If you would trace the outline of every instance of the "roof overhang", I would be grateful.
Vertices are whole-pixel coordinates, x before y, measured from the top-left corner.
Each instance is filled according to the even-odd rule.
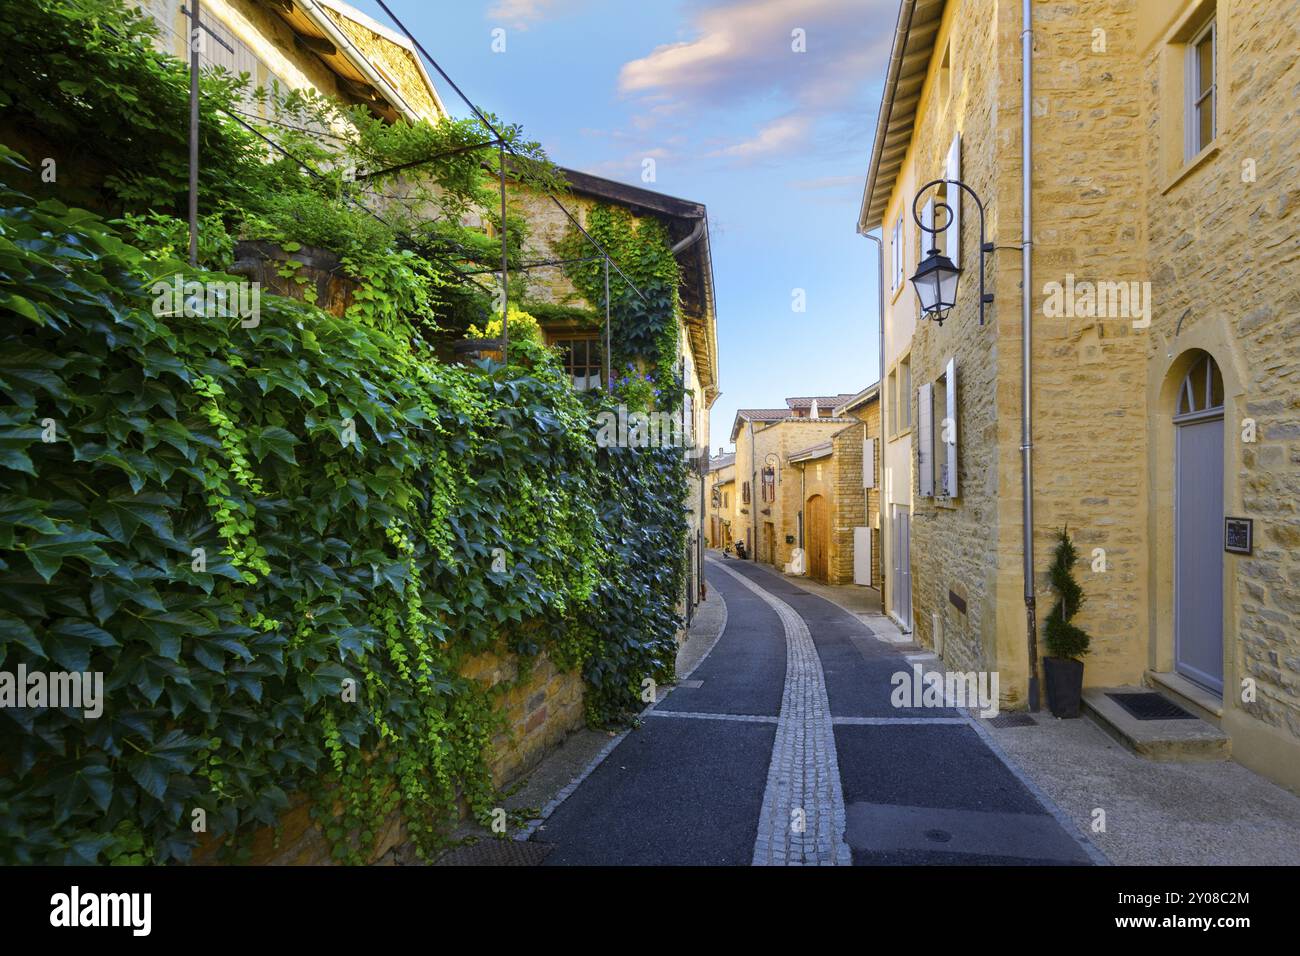
[[[291,29],[301,44],[315,54],[322,63],[342,81],[342,87],[390,122],[400,117],[408,121],[433,120],[448,114],[420,58],[408,38],[385,27],[354,8],[337,0],[273,0],[269,5]],[[339,18],[350,21],[379,40],[399,49],[412,64],[433,107],[433,113],[411,101],[399,88],[397,80],[358,47],[355,41],[340,27]]]
[[[861,202],[857,229],[863,233],[880,226],[912,139],[917,109],[946,5],[946,0],[902,0],[882,95],[868,176]]]
[[[831,456],[833,452],[833,443],[828,441],[791,453],[788,457],[788,462],[793,464],[826,458]]]
[[[832,415],[837,418],[844,417],[845,413],[879,399],[880,384],[877,382],[853,396],[851,399],[835,407],[832,411]]]
[[[701,383],[706,408],[710,408],[719,396],[715,288],[706,205],[567,168],[560,168],[572,192],[626,207],[637,215],[654,215],[666,221],[682,279],[680,294],[685,331],[692,350],[696,371]]]

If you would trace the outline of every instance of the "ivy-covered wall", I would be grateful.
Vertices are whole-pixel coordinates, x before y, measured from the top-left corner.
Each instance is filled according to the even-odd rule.
[[[574,393],[551,352],[536,342],[512,343],[511,362],[452,366],[436,360],[448,330],[491,318],[454,260],[474,269],[475,233],[456,224],[483,188],[477,159],[457,157],[428,172],[434,189],[378,221],[355,207],[372,197],[333,174],[318,178],[260,148],[219,109],[234,95],[228,78],[205,78],[204,229],[199,270],[179,262],[184,137],[153,135],[159,117],[183,117],[183,69],[143,45],[140,23],[116,0],[33,0],[8,45],[15,63],[51,55],[97,64],[75,89],[17,70],[0,89],[58,158],[88,137],[96,155],[69,180],[43,181],[39,167],[4,149],[0,193],[0,672],[103,674],[103,713],[40,706],[0,708],[0,862],[181,862],[216,839],[224,855],[247,858],[250,834],[278,823],[298,792],[310,795],[311,812],[337,860],[366,861],[396,815],[407,840],[427,856],[465,808],[484,820],[497,801],[493,739],[507,728],[503,700],[526,684],[537,657],[583,678],[585,719],[605,727],[640,709],[643,680],[670,677],[681,618],[684,462],[678,449],[597,448],[594,415],[619,399]],[[225,284],[234,235],[334,251],[358,287],[341,317],[306,301],[262,294],[257,322],[172,302],[154,283]],[[468,124],[389,128],[356,114],[356,152],[376,168],[476,136]],[[512,675],[491,688],[472,663],[488,653],[511,661]],[[667,286],[652,324],[675,327],[676,290]],[[149,100],[148,109],[111,111],[123,96]],[[120,220],[63,205],[72,194]],[[618,347],[638,355],[649,325]]]

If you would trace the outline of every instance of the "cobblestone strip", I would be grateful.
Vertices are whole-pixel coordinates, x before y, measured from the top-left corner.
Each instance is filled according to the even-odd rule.
[[[851,865],[850,849],[844,839],[845,811],[830,712],[822,667],[806,623],[794,609],[742,574],[714,561],[715,566],[731,575],[762,598],[780,616],[786,637],[787,663],[782,703],[761,811],[753,865]]]

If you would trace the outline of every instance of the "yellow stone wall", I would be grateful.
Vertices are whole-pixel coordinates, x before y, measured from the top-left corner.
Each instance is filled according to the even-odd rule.
[[[1211,353],[1222,371],[1225,389],[1225,513],[1254,518],[1254,555],[1225,554],[1225,685],[1223,726],[1233,738],[1234,757],[1300,791],[1300,411],[1300,214],[1300,123],[1296,120],[1295,91],[1300,81],[1300,2],[1296,0],[1221,0],[1216,9],[1219,101],[1217,137],[1191,162],[1181,161],[1181,43],[1209,11],[1204,4],[1150,0],[1142,4],[1137,50],[1144,131],[1142,154],[1148,269],[1159,306],[1145,340],[1145,391],[1151,459],[1145,487],[1152,504],[1147,524],[1152,556],[1145,583],[1152,597],[1145,629],[1153,635],[1145,661],[1152,670],[1172,669],[1172,438],[1169,423],[1176,388],[1199,350]],[[1256,700],[1242,701],[1243,680],[1254,681]],[[1249,420],[1255,422],[1256,442],[1242,441]]]
[[[871,527],[871,583],[879,589],[881,548],[879,522],[879,499],[880,481],[876,463],[871,466],[877,471],[874,488],[863,488],[863,460],[864,439],[875,439],[875,462],[880,457],[880,428],[879,401],[872,401],[845,414],[863,423],[843,428],[834,437],[832,465],[834,473],[834,493],[832,519],[833,542],[830,560],[830,584],[851,584],[854,580],[854,529],[863,526]]]
[[[1255,518],[1255,554],[1225,557],[1225,684],[1222,724],[1234,737],[1233,755],[1294,787],[1300,786],[1300,531],[1295,505],[1300,489],[1300,285],[1297,281],[1296,206],[1300,196],[1300,127],[1294,115],[1300,1],[1231,0],[1218,2],[1218,137],[1192,161],[1183,161],[1183,43],[1215,6],[1186,0],[1082,0],[1034,4],[1033,316],[1035,567],[1040,626],[1054,600],[1045,576],[1057,528],[1068,527],[1083,557],[1075,572],[1088,597],[1077,622],[1094,637],[1084,676],[1089,685],[1136,684],[1173,668],[1173,411],[1176,387],[1202,349],[1217,359],[1225,382],[1225,512]],[[917,636],[932,645],[937,614],[949,666],[999,669],[1005,707],[1024,701],[1027,656],[1021,573],[1020,350],[1020,4],[993,0],[949,2],[906,161],[884,219],[886,237],[899,210],[906,210],[911,272],[920,247],[909,209],[916,184],[939,177],[953,133],[962,132],[962,178],[985,199],[994,251],[988,273],[995,299],[983,329],[977,324],[977,216],[970,201],[963,203],[963,277],[958,307],[941,328],[923,319],[910,339],[915,420],[916,385],[935,380],[952,357],[957,359],[960,499],[946,503],[914,494],[912,581]],[[1139,316],[1051,317],[1044,311],[1048,283],[1150,282],[1151,326]],[[950,39],[953,70],[947,99],[939,94],[938,63]],[[1255,680],[1257,700],[1239,700],[1244,678]],[[1258,441],[1241,441],[1246,418],[1256,422]],[[967,601],[965,615],[951,605],[949,591]],[[916,431],[909,436],[915,474]],[[1105,571],[1092,569],[1104,551]]]
[[[765,523],[772,523],[775,542],[775,555],[770,564],[779,569],[791,560],[793,551],[798,545],[798,515],[804,501],[815,492],[801,488],[801,465],[788,463],[789,454],[829,440],[853,420],[834,418],[805,419],[788,418],[773,422],[755,422],[752,440],[747,423],[743,423],[736,439],[736,486],[737,512],[733,520],[733,537],[743,541],[762,542]],[[777,476],[775,502],[760,501],[761,473],[768,455],[775,456]],[[829,502],[834,489],[828,458],[821,460],[822,472],[817,471],[818,461],[810,462],[805,473],[809,488],[824,480]],[[752,500],[748,506],[742,502],[742,484],[747,481],[752,485]],[[768,558],[759,549],[759,560]],[[793,544],[785,540],[787,536],[794,538]]]

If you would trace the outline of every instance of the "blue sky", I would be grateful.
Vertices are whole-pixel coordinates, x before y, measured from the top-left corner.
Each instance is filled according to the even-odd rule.
[[[876,246],[855,231],[898,0],[455,0],[385,0],[477,106],[523,126],[562,165],[704,203],[709,212],[717,300],[721,395],[712,411],[712,446],[726,445],[736,408],[780,406],[786,396],[858,391],[878,378]],[[435,83],[452,115],[467,116],[467,107],[435,74]],[[351,1],[385,25],[388,17],[370,0]],[[654,159],[655,182],[642,182],[643,160]],[[505,52],[493,52],[493,29],[504,29]],[[804,290],[806,312],[792,309],[796,289]],[[795,52],[796,30],[801,31],[805,52]]]

